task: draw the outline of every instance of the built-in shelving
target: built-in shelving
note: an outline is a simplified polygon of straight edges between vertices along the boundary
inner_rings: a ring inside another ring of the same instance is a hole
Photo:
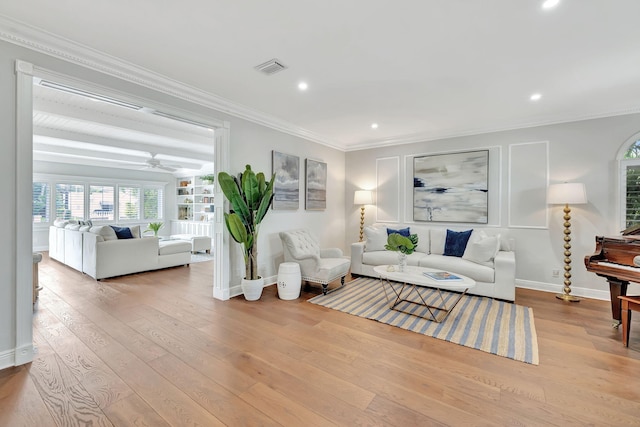
[[[214,182],[204,181],[199,177],[195,176],[177,178],[176,193],[177,219],[181,221],[202,221],[206,222],[213,221],[214,217]]]

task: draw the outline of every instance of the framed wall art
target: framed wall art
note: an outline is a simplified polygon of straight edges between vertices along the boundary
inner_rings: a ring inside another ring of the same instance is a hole
[[[441,222],[488,223],[488,176],[489,154],[488,150],[423,156],[414,158],[413,190],[413,217],[415,221]]]
[[[274,187],[274,195],[272,207],[276,210],[294,210],[299,208],[299,181],[300,177],[299,164],[299,157],[274,151],[272,153],[272,159],[273,173],[275,174]]]
[[[326,209],[326,194],[327,172],[327,164],[316,160],[306,159],[306,210],[322,210]]]

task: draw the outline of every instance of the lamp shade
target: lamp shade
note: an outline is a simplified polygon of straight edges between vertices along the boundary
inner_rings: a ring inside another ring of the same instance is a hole
[[[553,184],[548,187],[547,200],[547,204],[583,204],[587,203],[586,189],[584,183],[562,183],[560,184]]]
[[[372,195],[372,191],[368,190],[356,190],[354,194],[354,205],[363,205],[372,204],[373,202]]]

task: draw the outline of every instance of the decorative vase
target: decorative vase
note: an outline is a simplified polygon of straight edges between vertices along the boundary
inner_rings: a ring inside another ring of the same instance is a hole
[[[249,301],[255,301],[260,299],[264,284],[264,280],[262,277],[254,280],[242,279],[241,286],[245,299]]]
[[[398,253],[398,271],[403,273],[407,264],[407,256],[405,253],[399,252]]]

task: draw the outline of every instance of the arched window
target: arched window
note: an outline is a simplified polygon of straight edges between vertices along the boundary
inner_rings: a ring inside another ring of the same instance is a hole
[[[626,228],[640,224],[640,139],[636,139],[629,147],[623,156],[620,162],[621,180],[620,179],[621,195],[621,208],[623,227]]]

